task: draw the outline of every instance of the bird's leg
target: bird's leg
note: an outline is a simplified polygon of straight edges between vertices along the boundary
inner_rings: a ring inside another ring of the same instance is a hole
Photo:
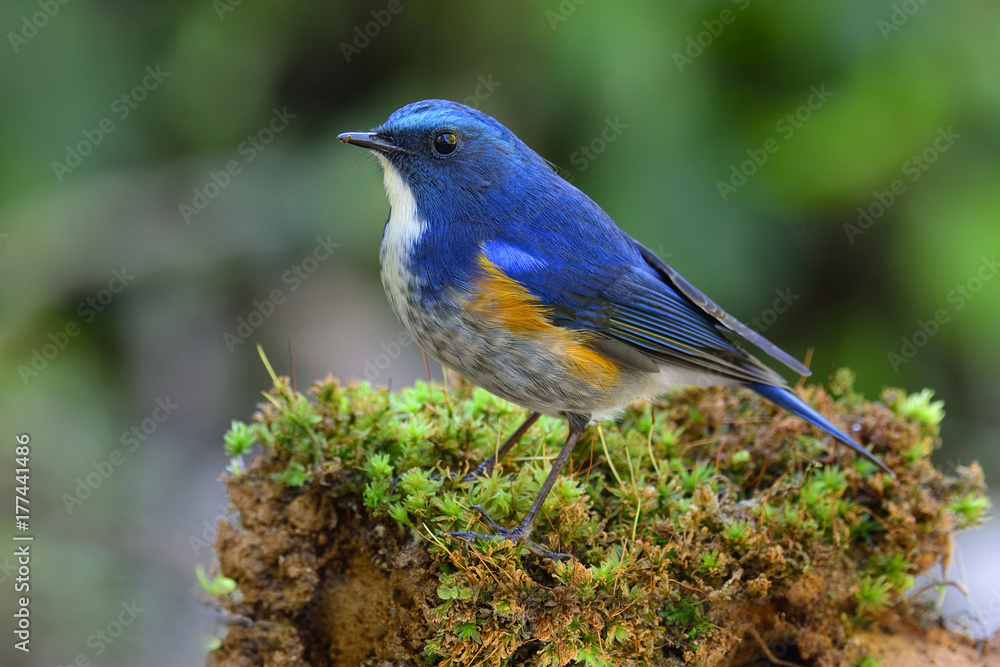
[[[500,448],[469,473],[463,476],[462,481],[467,482],[471,481],[478,477],[485,477],[489,475],[497,462],[503,459],[509,451],[524,435],[527,431],[537,420],[541,414],[537,412],[532,412],[522,424],[518,428],[503,444]]]
[[[524,542],[531,552],[543,557],[561,560],[571,558],[569,554],[554,552],[532,541],[530,537],[536,519],[548,494],[568,460],[590,420],[589,415],[568,414],[569,426],[568,437],[532,505],[522,522],[516,528],[510,529],[502,527],[491,518],[484,508],[478,505],[473,507],[494,532],[488,534],[473,532],[443,532],[444,535],[466,540],[479,539],[505,539],[517,542]]]
[[[533,411],[510,437],[503,443],[501,447],[486,459],[474,469],[462,477],[462,482],[469,482],[479,477],[488,476],[498,461],[503,459],[509,451],[523,436],[527,431],[540,417],[540,413]],[[394,491],[405,471],[395,477],[390,486],[390,494]],[[449,473],[448,478],[453,479],[457,474]]]

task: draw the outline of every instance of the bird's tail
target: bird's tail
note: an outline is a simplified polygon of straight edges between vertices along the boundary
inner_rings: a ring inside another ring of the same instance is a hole
[[[776,386],[759,383],[749,383],[745,385],[770,401],[826,432],[852,449],[890,475],[894,477],[894,473],[876,456],[860,445],[803,401],[792,391],[786,387]]]

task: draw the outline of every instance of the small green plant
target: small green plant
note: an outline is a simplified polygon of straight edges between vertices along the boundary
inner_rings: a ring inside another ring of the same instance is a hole
[[[283,471],[271,475],[273,480],[287,487],[300,487],[305,483],[309,476],[308,472],[304,466],[297,461],[290,461]]]
[[[879,613],[888,607],[892,600],[893,585],[887,579],[886,574],[873,577],[869,575],[862,580],[858,589],[854,596],[857,603],[857,611],[859,615]]]
[[[226,454],[233,456],[238,456],[249,453],[252,447],[257,441],[256,429],[240,421],[233,420],[230,429],[224,436],[225,450]]]
[[[948,507],[958,518],[960,527],[966,527],[978,525],[985,520],[991,505],[989,498],[985,495],[974,492],[970,492],[958,498],[949,501]]]
[[[441,584],[437,590],[438,595],[441,599],[446,600],[456,599],[465,600],[471,598],[474,593],[473,588],[463,587],[454,587]]]
[[[749,462],[751,455],[748,450],[741,450],[733,453],[731,460],[734,467],[738,467],[743,465]]]
[[[717,571],[723,559],[722,554],[716,551],[709,552],[701,553],[701,562],[699,567],[699,571],[705,573],[709,573]]]
[[[723,530],[723,536],[727,542],[738,544],[744,542],[750,534],[751,528],[749,521],[745,519],[742,519],[726,524]]]
[[[901,553],[895,553],[891,555],[881,558],[873,569],[877,571],[885,573],[886,580],[897,593],[902,594],[914,585],[914,577],[911,573],[915,568]]]
[[[931,443],[925,439],[919,439],[910,446],[904,453],[904,457],[909,465],[914,465],[929,456],[931,451]]]
[[[931,401],[934,393],[932,389],[925,389],[917,393],[902,396],[893,406],[897,414],[929,426],[938,426],[944,417],[944,401]]]
[[[196,565],[196,576],[203,591],[211,597],[216,598],[229,595],[237,589],[236,581],[217,572],[211,579],[201,565]]]
[[[455,626],[455,632],[459,639],[466,640],[470,640],[480,645],[483,643],[476,625],[472,623],[457,623]]]
[[[680,469],[678,472],[681,486],[686,493],[690,494],[694,492],[696,488],[706,481],[711,479],[714,473],[713,467],[709,462],[699,463],[689,469]]]
[[[391,455],[387,453],[373,453],[369,458],[365,470],[366,473],[372,480],[377,481],[391,477],[393,472],[393,467],[391,463]]]

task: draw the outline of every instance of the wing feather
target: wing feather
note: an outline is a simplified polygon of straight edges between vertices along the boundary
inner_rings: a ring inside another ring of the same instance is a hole
[[[740,382],[785,386],[783,378],[728,338],[727,334],[746,340],[800,373],[808,374],[808,368],[724,311],[645,247],[629,238],[634,245],[636,263],[613,267],[590,263],[584,266],[569,267],[553,258],[546,257],[544,248],[532,253],[494,242],[482,248],[488,259],[534,294],[546,308],[553,324],[595,333],[592,346],[617,361],[646,371],[662,362]]]

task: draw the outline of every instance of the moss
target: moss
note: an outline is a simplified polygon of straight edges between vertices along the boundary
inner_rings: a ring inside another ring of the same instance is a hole
[[[537,558],[523,546],[504,542],[466,542],[439,536],[440,530],[483,530],[473,505],[483,505],[498,522],[513,525],[524,516],[566,435],[566,423],[543,417],[490,477],[466,484],[449,474],[466,472],[490,454],[525,416],[523,411],[468,384],[447,389],[426,382],[398,392],[325,379],[302,396],[279,377],[250,426],[235,422],[225,442],[233,461],[225,476],[235,517],[220,524],[218,547],[221,573],[237,582],[238,590],[221,597],[236,622],[212,658],[216,664],[280,664],[278,655],[310,665],[398,664],[483,665],[723,665],[748,663],[770,652],[817,665],[870,664],[861,636],[888,615],[911,615],[904,593],[917,575],[948,559],[952,533],[983,521],[988,508],[982,472],[975,463],[948,476],[930,464],[943,412],[927,391],[913,396],[887,389],[879,402],[866,402],[851,389],[851,376],[843,371],[835,377],[830,394],[817,386],[804,389],[806,399],[845,425],[898,473],[894,480],[842,447],[834,449],[813,428],[745,390],[692,388],[660,401],[634,404],[617,423],[590,428],[552,492],[535,527],[534,540],[576,557],[563,563]],[[249,466],[242,462],[254,439],[261,445]]]

